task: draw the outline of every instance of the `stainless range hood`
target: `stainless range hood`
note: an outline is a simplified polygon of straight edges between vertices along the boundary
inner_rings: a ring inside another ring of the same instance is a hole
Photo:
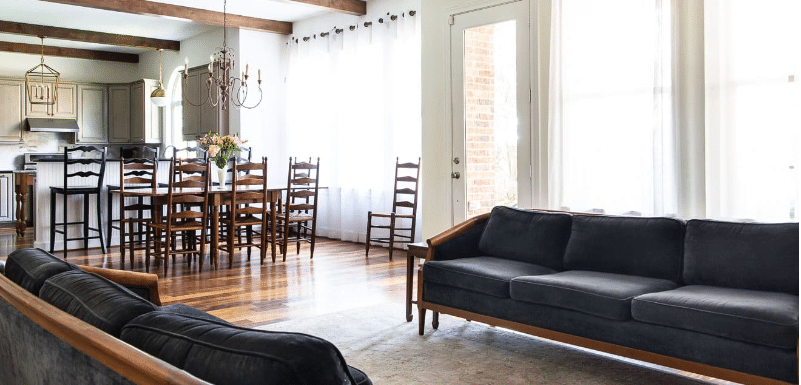
[[[29,131],[34,132],[64,132],[75,133],[79,132],[79,128],[75,119],[38,118],[27,118]]]

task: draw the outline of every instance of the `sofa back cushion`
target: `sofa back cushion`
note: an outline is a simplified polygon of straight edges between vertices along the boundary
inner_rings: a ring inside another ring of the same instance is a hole
[[[42,286],[47,279],[62,272],[80,269],[75,265],[67,262],[39,248],[25,248],[14,251],[8,255],[5,270],[5,275],[12,281],[33,294],[38,296]]]
[[[114,336],[119,338],[122,327],[131,320],[142,314],[156,310],[157,306],[144,299],[125,288],[100,276],[95,274],[78,270],[64,272],[48,279],[44,284],[40,292],[40,298],[66,312]]]
[[[188,315],[166,312],[160,310],[142,315],[133,320],[123,328],[121,339],[197,377],[215,384],[343,384],[354,383],[344,359],[336,347],[325,339],[298,333],[274,332],[237,327],[230,324]]]
[[[678,282],[681,275],[683,239],[685,224],[682,220],[667,218],[657,218],[577,215],[573,218],[572,232],[566,248],[564,264],[566,269],[595,271],[665,279]]]
[[[524,262],[545,266],[558,270],[562,270],[562,260],[564,251],[570,232],[572,215],[565,213],[553,213],[527,210],[498,206],[493,209],[480,240],[479,249],[483,255],[487,256]]]
[[[742,289],[772,291],[799,294],[799,223],[741,223],[706,220],[690,220],[687,224],[683,278],[686,284],[717,286]]]

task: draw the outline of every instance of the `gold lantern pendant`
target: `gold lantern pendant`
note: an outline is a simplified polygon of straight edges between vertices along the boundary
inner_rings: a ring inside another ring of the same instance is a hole
[[[60,82],[60,73],[44,63],[44,46],[43,41],[44,37],[40,36],[42,43],[42,51],[40,64],[27,71],[25,75],[26,87],[29,103],[33,105],[41,105],[52,106],[56,104],[58,96],[58,90]],[[48,115],[54,114],[51,109],[48,109]]]

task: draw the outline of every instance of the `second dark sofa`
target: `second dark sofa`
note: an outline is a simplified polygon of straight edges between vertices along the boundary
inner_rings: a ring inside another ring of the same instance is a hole
[[[437,313],[442,312],[557,340],[730,380],[749,383],[798,383],[799,254],[798,223],[765,224],[660,218],[584,215],[496,207],[490,214],[474,218],[430,239],[427,257],[421,269],[418,292],[420,334],[424,331],[426,308]]]

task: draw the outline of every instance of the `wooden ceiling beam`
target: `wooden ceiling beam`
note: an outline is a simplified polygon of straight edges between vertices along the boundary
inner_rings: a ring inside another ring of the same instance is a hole
[[[149,38],[115,34],[97,32],[38,25],[0,21],[0,32],[20,35],[41,36],[58,39],[83,42],[150,49],[161,49],[175,51],[180,51],[180,41],[175,41]]]
[[[223,26],[223,13],[219,12],[170,4],[141,0],[39,0],[43,1],[112,11],[142,15],[167,17],[187,20],[207,25],[218,26]],[[227,27],[264,31],[288,35],[292,33],[292,23],[280,21],[228,14],[227,19]]]
[[[73,58],[95,60],[129,63],[139,63],[139,55],[135,54],[79,49],[58,47],[48,46],[44,46],[44,56],[53,56]],[[5,42],[0,41],[0,51],[38,55],[42,55],[42,46],[29,44]]]
[[[331,11],[360,16],[366,15],[366,1],[358,0],[290,0],[293,2],[307,4],[322,7]]]

